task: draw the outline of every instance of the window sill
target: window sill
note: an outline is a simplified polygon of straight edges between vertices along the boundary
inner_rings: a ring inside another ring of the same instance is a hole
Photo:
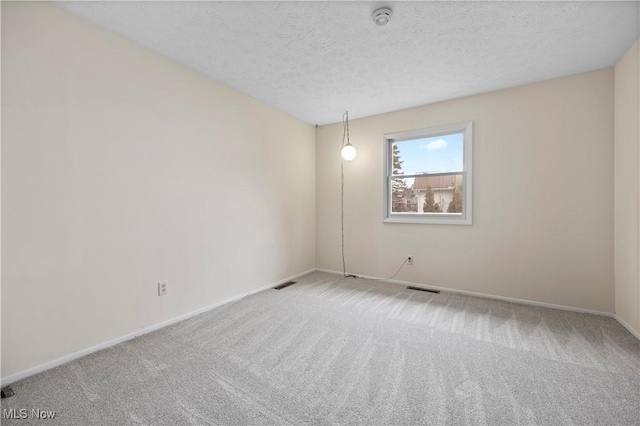
[[[384,223],[394,223],[417,224],[456,225],[472,225],[471,219],[469,218],[441,217],[414,216],[410,217],[404,216],[397,216],[393,215],[395,216],[388,217],[383,220]]]

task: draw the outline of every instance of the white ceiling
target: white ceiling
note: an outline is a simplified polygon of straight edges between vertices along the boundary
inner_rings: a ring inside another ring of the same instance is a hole
[[[77,2],[56,2],[59,6],[163,54],[310,124],[326,124],[340,121],[344,110],[349,110],[352,119],[529,83],[614,65],[639,37],[639,2],[349,2],[248,2],[161,2],[81,1]],[[394,13],[391,23],[382,27],[375,26],[370,17],[373,10],[384,5],[390,6]]]

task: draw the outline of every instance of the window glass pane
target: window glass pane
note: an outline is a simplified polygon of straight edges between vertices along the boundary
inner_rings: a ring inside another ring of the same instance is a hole
[[[415,178],[411,190],[414,195],[418,213],[451,213],[461,214],[463,207],[463,173],[451,173],[451,174],[428,176],[420,176]]]
[[[396,213],[411,212],[416,213],[418,208],[416,195],[412,189],[414,180],[413,178],[395,178],[391,180],[391,209],[392,213]]]
[[[463,171],[463,133],[457,133],[448,135],[402,141],[392,143],[392,170],[393,174],[413,174],[442,172]]]
[[[438,213],[461,214],[463,207],[463,173],[453,173],[452,174],[431,176],[422,176],[414,178],[391,179],[391,192],[392,196],[391,213]]]

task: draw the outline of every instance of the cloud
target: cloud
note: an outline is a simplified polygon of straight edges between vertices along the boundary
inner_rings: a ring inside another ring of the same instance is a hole
[[[435,150],[439,149],[444,148],[448,145],[446,141],[442,139],[438,139],[425,144],[421,144],[420,147],[427,150]]]

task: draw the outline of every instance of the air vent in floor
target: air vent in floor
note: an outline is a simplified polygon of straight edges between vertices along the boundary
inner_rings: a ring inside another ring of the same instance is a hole
[[[440,292],[439,290],[435,290],[423,288],[416,287],[410,286],[406,288],[409,289],[419,291],[431,293],[435,294],[439,294]]]
[[[8,386],[1,389],[1,398],[3,399],[8,398],[14,395],[14,391],[11,389],[12,388]]]
[[[284,283],[277,286],[273,287],[273,289],[278,290],[280,290],[297,283],[294,281],[290,281],[285,283]]]

